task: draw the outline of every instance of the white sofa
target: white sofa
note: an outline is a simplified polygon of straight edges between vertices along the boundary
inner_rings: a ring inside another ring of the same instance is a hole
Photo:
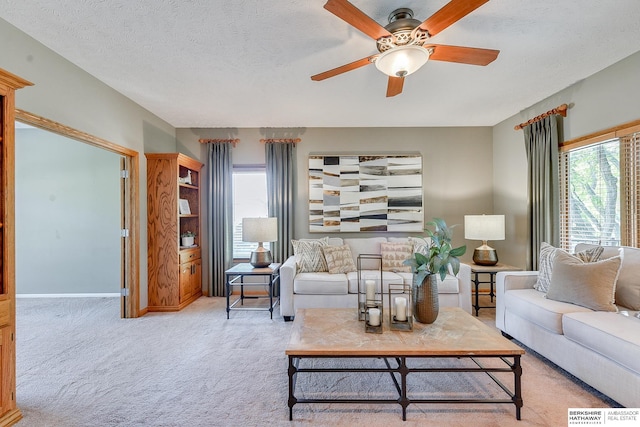
[[[346,273],[333,274],[326,272],[308,272],[298,273],[295,256],[291,256],[280,268],[280,312],[285,320],[292,320],[298,308],[357,308],[358,276],[357,271]],[[457,276],[448,275],[443,282],[438,277],[439,297],[439,306],[460,307],[471,314],[471,274],[469,265],[462,264]],[[338,246],[345,244],[350,247],[354,263],[357,267],[357,259],[359,254],[381,254],[380,244],[384,242],[395,243],[409,242],[407,238],[381,237],[372,238],[329,238],[329,245]],[[412,283],[413,275],[409,272],[383,271],[383,287],[387,292],[389,283],[402,284]],[[379,277],[378,260],[367,260],[362,262],[361,278],[372,276]]]
[[[579,305],[548,299],[543,292],[534,289],[539,272],[499,272],[496,279],[496,326],[505,334],[514,338],[560,367],[624,406],[634,408],[640,407],[640,318],[634,317],[640,305],[640,249],[625,247],[616,285],[616,301],[623,301],[631,307],[623,306],[617,303],[618,312],[592,310]],[[601,259],[618,255],[618,247],[606,247]],[[577,251],[586,249],[588,245],[578,245]],[[621,292],[627,292],[623,299]]]

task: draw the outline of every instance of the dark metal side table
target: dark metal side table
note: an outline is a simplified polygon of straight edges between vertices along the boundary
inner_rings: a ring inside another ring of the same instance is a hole
[[[271,319],[273,318],[273,309],[279,302],[279,273],[280,263],[272,263],[269,267],[261,268],[256,268],[248,263],[240,263],[225,271],[226,304],[227,320],[231,310],[244,310],[269,311]],[[245,295],[245,287],[263,287],[268,286],[268,296],[249,296]],[[259,299],[261,298],[268,298],[269,302],[268,306],[254,307],[244,307],[244,299]],[[245,278],[250,277],[259,277],[265,275],[268,279],[266,283],[262,282],[245,282]],[[231,293],[235,286],[240,286],[240,296],[233,301],[230,301]]]
[[[472,279],[471,280],[474,286],[475,292],[474,302],[473,306],[475,310],[476,318],[478,315],[479,309],[484,308],[495,308],[495,306],[479,306],[479,284],[490,284],[490,291],[489,295],[492,303],[494,302],[495,292],[494,293],[495,285],[495,277],[497,272],[506,271],[518,271],[522,269],[510,265],[499,263],[492,266],[486,266],[478,265],[474,263],[470,263]],[[480,275],[489,276],[484,278],[486,280],[480,280]]]

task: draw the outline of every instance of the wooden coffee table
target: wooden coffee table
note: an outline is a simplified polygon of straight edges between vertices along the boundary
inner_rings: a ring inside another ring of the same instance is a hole
[[[516,419],[520,420],[523,403],[521,392],[521,369],[520,358],[525,351],[504,337],[496,330],[489,327],[459,308],[441,308],[437,319],[431,326],[414,322],[413,332],[391,331],[385,322],[382,334],[365,333],[363,323],[357,319],[357,309],[348,309],[303,309],[296,312],[292,333],[285,352],[288,356],[289,395],[288,400],[290,420],[293,420],[293,405],[300,403],[389,403],[402,405],[402,417],[405,421],[407,407],[413,403],[465,403],[514,404],[516,408]],[[320,373],[325,372],[384,372],[390,374],[398,394],[398,399],[311,399],[295,398],[296,381],[298,373]],[[434,372],[478,372],[486,374],[508,395],[508,399],[479,398],[475,399],[415,399],[408,396],[407,379],[408,374]],[[350,369],[338,368],[300,368],[301,360],[312,358],[339,359],[343,358],[384,359],[386,368],[363,367]],[[443,358],[448,359],[469,358],[475,363],[464,366],[452,362],[451,367],[413,367],[414,358]],[[496,372],[513,372],[513,392],[494,376]],[[486,367],[480,362],[484,357],[501,359],[504,364],[498,367]]]

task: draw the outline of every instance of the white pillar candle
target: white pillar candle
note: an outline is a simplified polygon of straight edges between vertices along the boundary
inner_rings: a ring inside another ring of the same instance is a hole
[[[366,299],[368,303],[373,303],[374,300],[375,302],[376,285],[374,280],[366,280],[365,282],[366,294]]]
[[[407,319],[407,302],[406,298],[402,297],[395,297],[395,306],[396,316],[395,316],[397,321],[406,321]]]
[[[371,308],[367,311],[369,311],[369,324],[372,326],[379,326],[380,324],[380,310],[377,308]]]

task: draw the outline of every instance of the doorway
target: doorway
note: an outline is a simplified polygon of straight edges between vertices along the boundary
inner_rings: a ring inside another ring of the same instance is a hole
[[[107,206],[108,200],[102,200],[99,194],[91,194],[90,189],[91,183],[74,182],[69,177],[72,173],[65,174],[66,184],[76,189],[75,202],[56,201],[54,192],[46,195],[53,206],[50,213],[74,217],[73,204],[81,204],[83,208],[95,210],[96,215],[105,214],[108,209],[112,211],[109,221],[115,221],[120,223],[118,236],[110,235],[109,239],[118,239],[120,243],[111,244],[109,248],[91,247],[95,251],[104,250],[103,257],[111,266],[120,265],[119,271],[99,271],[82,264],[82,245],[74,249],[73,238],[69,237],[70,230],[48,230],[49,238],[54,241],[64,238],[65,242],[62,246],[65,256],[76,257],[79,274],[86,277],[73,278],[78,282],[94,278],[91,293],[110,293],[111,289],[121,295],[121,318],[139,317],[139,203],[136,196],[139,182],[137,152],[21,110],[16,110],[16,123],[22,123],[52,133],[52,137],[61,139],[79,141],[93,147],[82,147],[76,151],[93,153],[89,157],[95,156],[100,159],[96,164],[114,170],[116,182],[109,180],[108,184],[94,183],[111,198],[111,205],[115,204],[120,206]],[[63,289],[62,293],[73,293],[78,284],[66,283],[57,290]],[[75,163],[70,159],[65,159],[67,168],[81,168],[88,166]],[[104,230],[91,229],[90,224],[85,233],[94,233],[97,239]],[[119,288],[108,288],[102,281],[119,282]],[[81,221],[78,221],[78,232],[82,232]],[[85,191],[84,195],[78,191],[83,187]],[[50,293],[60,293],[53,288]],[[32,234],[31,238],[37,238],[37,234]],[[32,189],[38,187],[31,183]],[[16,183],[18,188],[23,183]],[[87,267],[82,274],[82,267]],[[101,150],[96,153],[95,147]],[[62,271],[62,275],[70,273]],[[44,188],[47,182],[42,182]]]

